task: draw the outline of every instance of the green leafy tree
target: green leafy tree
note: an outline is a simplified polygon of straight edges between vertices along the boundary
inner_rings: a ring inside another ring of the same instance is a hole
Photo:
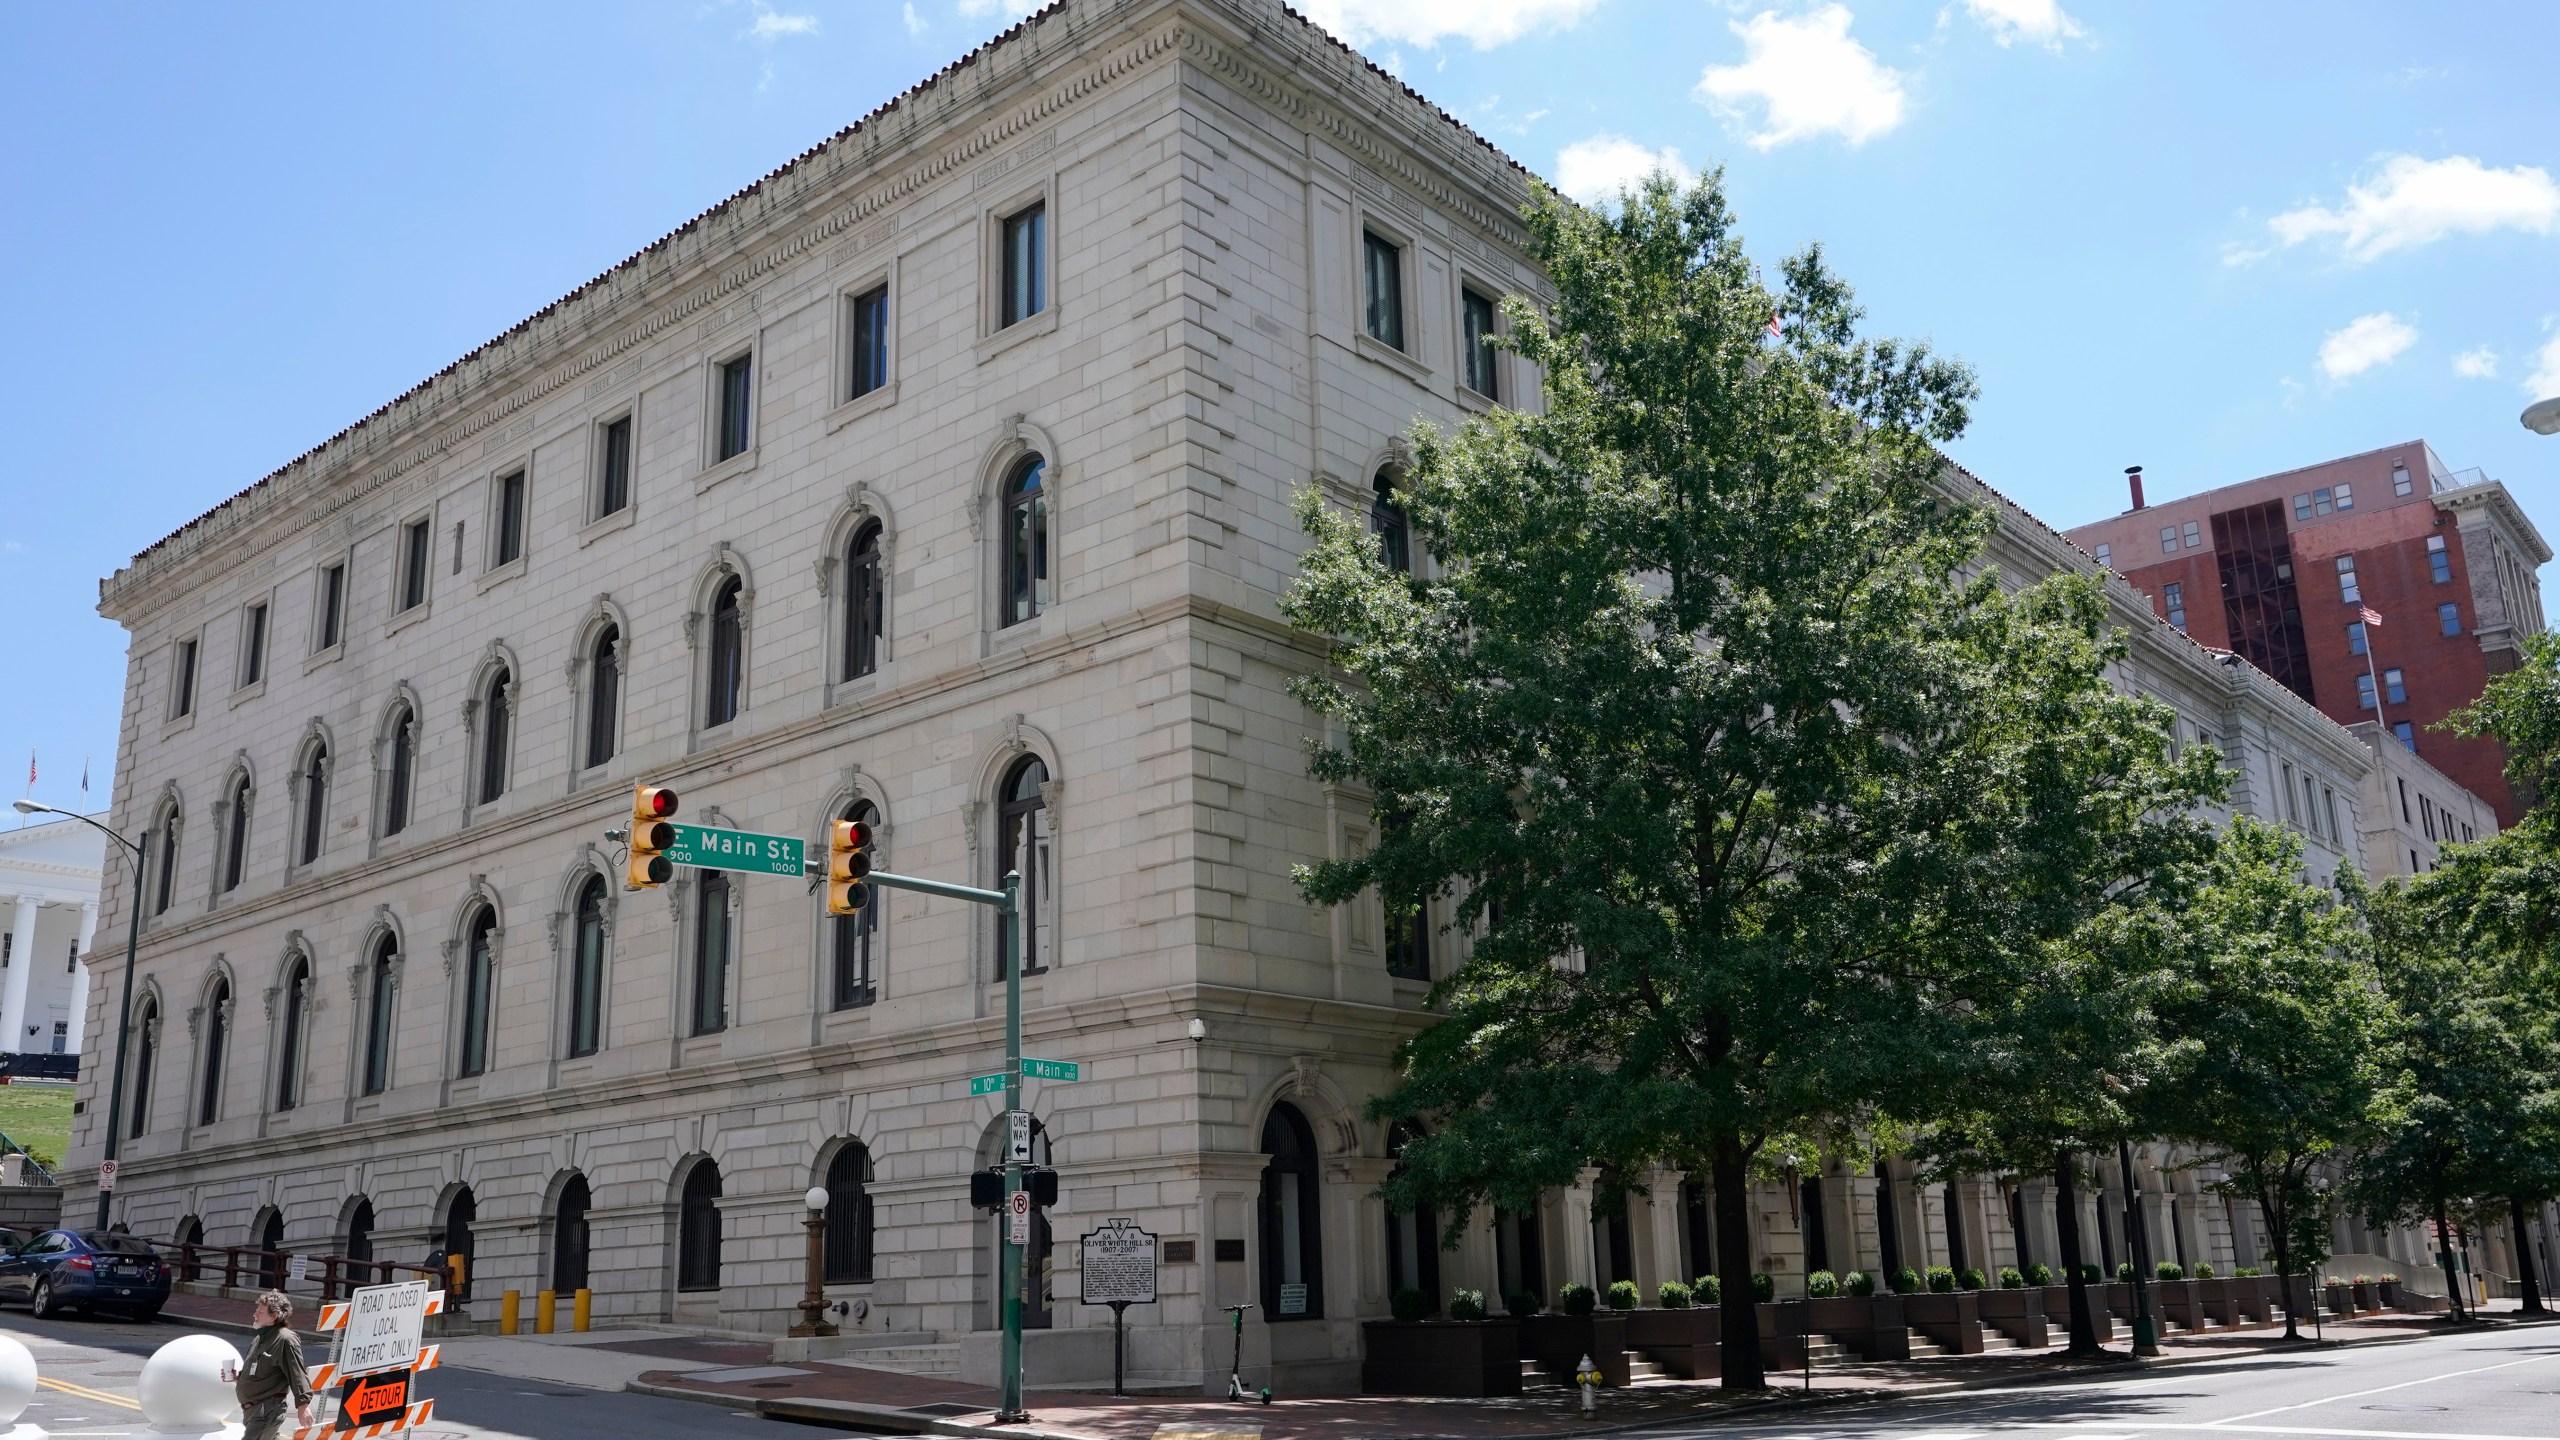
[[[1934,446],[1961,431],[1974,387],[1966,370],[1891,341],[1859,340],[1851,294],[1813,249],[1785,262],[1777,294],[1757,283],[1715,175],[1684,194],[1656,176],[1613,217],[1542,195],[1527,213],[1534,251],[1557,288],[1552,316],[1508,301],[1509,343],[1543,373],[1543,409],[1497,412],[1449,436],[1420,427],[1401,496],[1427,577],[1391,569],[1363,524],[1308,493],[1300,514],[1314,540],[1284,607],[1295,622],[1335,640],[1335,671],[1297,689],[1336,729],[1311,757],[1318,777],[1366,786],[1381,825],[1375,848],[1300,873],[1314,901],[1455,895],[1457,924],[1482,934],[1433,995],[1446,1017],[1401,1048],[1402,1079],[1375,1111],[1442,1119],[1403,1150],[1392,1203],[1523,1208],[1588,1164],[1678,1163],[1711,1181],[1728,1386],[1761,1385],[1746,1184],[1766,1146],[1811,1154],[1824,1137],[1947,1088],[1969,1007],[2003,990],[2016,964],[2197,842],[2184,814],[2211,770],[2166,761],[2160,710],[2107,687],[2115,646],[2093,578],[2059,580],[2013,601],[1980,562],[1991,518],[1948,498],[1952,476]]]
[[[2198,891],[2174,927],[2170,977],[2156,1005],[2164,1043],[2160,1073],[2144,1091],[2140,1117],[2159,1134],[2196,1146],[2199,1164],[2218,1166],[2227,1176],[2210,1188],[2256,1204],[2274,1247],[2279,1274],[2299,1274],[2326,1248],[2327,1204],[2313,1189],[2314,1173],[2378,1133],[2391,1106],[2390,1078],[2376,1059],[2391,1018],[2369,966],[2356,954],[2334,895],[2301,879],[2302,844],[2290,833],[2245,817],[2235,820]],[[2286,1339],[2299,1339],[2294,1306],[2286,1305]]]

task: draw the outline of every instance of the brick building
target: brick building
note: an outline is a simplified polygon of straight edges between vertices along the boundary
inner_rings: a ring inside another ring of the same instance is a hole
[[[2150,597],[2158,615],[2208,646],[2236,651],[2345,726],[2378,719],[2446,776],[2493,806],[2502,825],[2513,824],[2519,808],[2503,776],[2504,757],[2494,741],[2462,739],[2436,726],[2479,695],[2488,678],[2518,664],[2524,639],[2545,627],[2536,571],[2554,553],[2505,486],[2477,469],[2450,471],[2425,440],[2412,441],[2146,506],[2138,467],[2131,477],[2132,508],[2114,518],[2071,528],[2067,536]],[[2360,618],[2368,610],[2382,618],[2378,629]]]

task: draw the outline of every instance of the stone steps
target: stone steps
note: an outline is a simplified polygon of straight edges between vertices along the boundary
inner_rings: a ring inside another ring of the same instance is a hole
[[[961,1346],[956,1343],[866,1345],[852,1350],[843,1357],[829,1363],[929,1378],[958,1378],[961,1364]]]

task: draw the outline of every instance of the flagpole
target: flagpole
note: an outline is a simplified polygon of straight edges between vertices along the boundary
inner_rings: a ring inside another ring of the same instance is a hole
[[[2368,674],[2374,697],[2380,734],[2387,740],[2397,740],[2390,729],[2384,708],[2385,696],[2379,682],[2375,651],[2381,626],[2379,614],[2368,607],[2360,607],[2360,615],[2367,632],[2366,652],[2368,661]]]

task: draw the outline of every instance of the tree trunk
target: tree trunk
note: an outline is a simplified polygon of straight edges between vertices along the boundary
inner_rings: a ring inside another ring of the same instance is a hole
[[[2520,1312],[2528,1314],[2544,1313],[2526,1210],[2520,1198],[2510,1196],[2511,1224],[2522,1292]]]
[[[2068,1151],[2057,1149],[2055,1171],[2058,1195],[2057,1226],[2069,1301],[2069,1355],[2085,1357],[2105,1353],[2094,1332],[2081,1257],[2082,1251],[2073,1168]]]
[[[1715,1209],[1716,1268],[1721,1292],[1719,1304],[1722,1345],[1721,1384],[1726,1389],[1759,1389],[1766,1384],[1756,1311],[1757,1300],[1752,1278],[1748,1199],[1748,1178],[1743,1147],[1735,1136],[1721,1135],[1715,1138],[1711,1164]]]
[[[2285,1340],[2299,1340],[2297,1309],[2290,1258],[2289,1208],[2273,1198],[2274,1191],[2262,1182],[2259,1188],[2261,1210],[2272,1237],[2278,1273],[2279,1289],[2285,1314]],[[2313,1304],[2319,1303],[2315,1292]]]
[[[2439,1195],[2432,1204],[2435,1223],[2438,1261],[2447,1282],[2451,1318],[2467,1318],[2469,1308],[2461,1277],[2454,1262],[2453,1249],[2453,1231],[2450,1225],[2445,1200]]]

